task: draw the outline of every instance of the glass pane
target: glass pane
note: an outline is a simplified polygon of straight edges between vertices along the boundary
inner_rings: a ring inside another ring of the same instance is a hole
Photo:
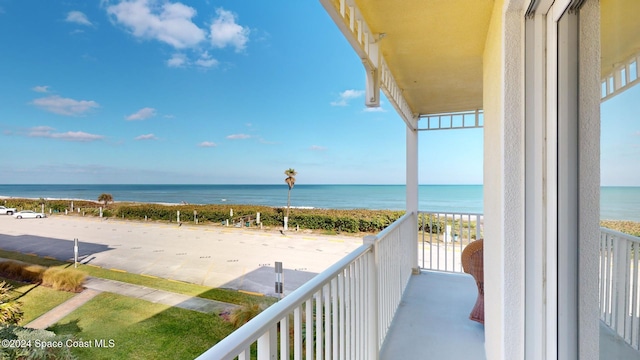
[[[602,93],[608,97],[601,104],[601,227],[601,255],[599,289],[601,326],[600,359],[618,358],[623,359],[640,358],[639,346],[640,324],[640,167],[640,89],[637,71],[637,60],[640,55],[640,0],[601,0],[601,80],[610,87]],[[620,233],[609,233],[607,229],[615,230]]]

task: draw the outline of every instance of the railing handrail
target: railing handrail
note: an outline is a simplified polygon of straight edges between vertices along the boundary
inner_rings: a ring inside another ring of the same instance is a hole
[[[640,243],[640,237],[639,237],[625,233],[615,230],[610,229],[605,227],[601,227],[600,229],[601,233],[606,233],[610,235],[612,235],[623,238],[630,241]]]
[[[371,250],[373,244],[363,244],[327,269],[304,284],[293,293],[275,304],[270,306],[246,324],[235,331],[223,339],[214,346],[199,356],[198,359],[230,359],[251,345],[271,327],[286,316],[325,286],[329,282],[353,262]]]
[[[471,212],[451,211],[428,210],[427,210],[419,210],[418,213],[421,214],[432,214],[453,215],[463,215],[480,216],[484,216],[484,214],[482,213]]]
[[[411,212],[407,212],[409,213],[406,213],[401,217],[395,221],[389,226],[384,229],[377,234],[371,236],[375,237],[375,241],[379,241],[381,239],[385,237],[390,233],[392,232],[411,217],[413,213]]]

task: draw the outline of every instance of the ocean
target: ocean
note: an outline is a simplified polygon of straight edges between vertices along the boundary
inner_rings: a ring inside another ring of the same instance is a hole
[[[155,184],[55,185],[0,185],[0,196],[11,197],[96,200],[101,193],[108,193],[112,195],[116,201],[127,201],[159,203],[222,204],[249,204],[279,207],[286,206],[288,186],[284,183],[280,185],[159,185]],[[401,210],[405,209],[405,185],[316,185],[296,184],[291,192],[291,206],[302,208],[359,209],[378,209]],[[483,185],[420,185],[419,190],[419,209],[425,211],[479,213],[483,213]],[[601,219],[640,221],[640,187],[601,187]]]

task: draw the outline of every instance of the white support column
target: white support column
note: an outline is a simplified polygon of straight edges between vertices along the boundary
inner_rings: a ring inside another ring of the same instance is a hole
[[[526,296],[525,315],[525,355],[527,360],[544,360],[546,351],[546,331],[547,327],[545,279],[546,255],[545,186],[546,175],[545,166],[545,142],[546,100],[545,95],[546,61],[546,15],[536,14],[526,19],[525,50],[525,63],[526,69],[525,84],[526,88],[525,113],[526,118],[525,131],[525,289]]]
[[[417,126],[412,128],[407,126],[406,129],[406,209],[407,213],[414,213],[414,219],[416,226],[411,227],[412,231],[409,235],[409,241],[413,242],[411,257],[412,261],[411,267],[414,274],[419,273],[418,260],[418,251],[417,240],[418,236],[417,229],[417,217],[419,197],[418,160],[418,135]]]

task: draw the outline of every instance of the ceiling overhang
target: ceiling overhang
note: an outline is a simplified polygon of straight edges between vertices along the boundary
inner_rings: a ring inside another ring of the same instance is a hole
[[[400,2],[380,0],[320,0],[323,5],[362,60],[367,72],[367,106],[378,106],[376,90],[381,89],[408,125],[415,128],[415,122],[419,115],[482,109],[483,52],[494,4],[494,0],[404,0]]]

